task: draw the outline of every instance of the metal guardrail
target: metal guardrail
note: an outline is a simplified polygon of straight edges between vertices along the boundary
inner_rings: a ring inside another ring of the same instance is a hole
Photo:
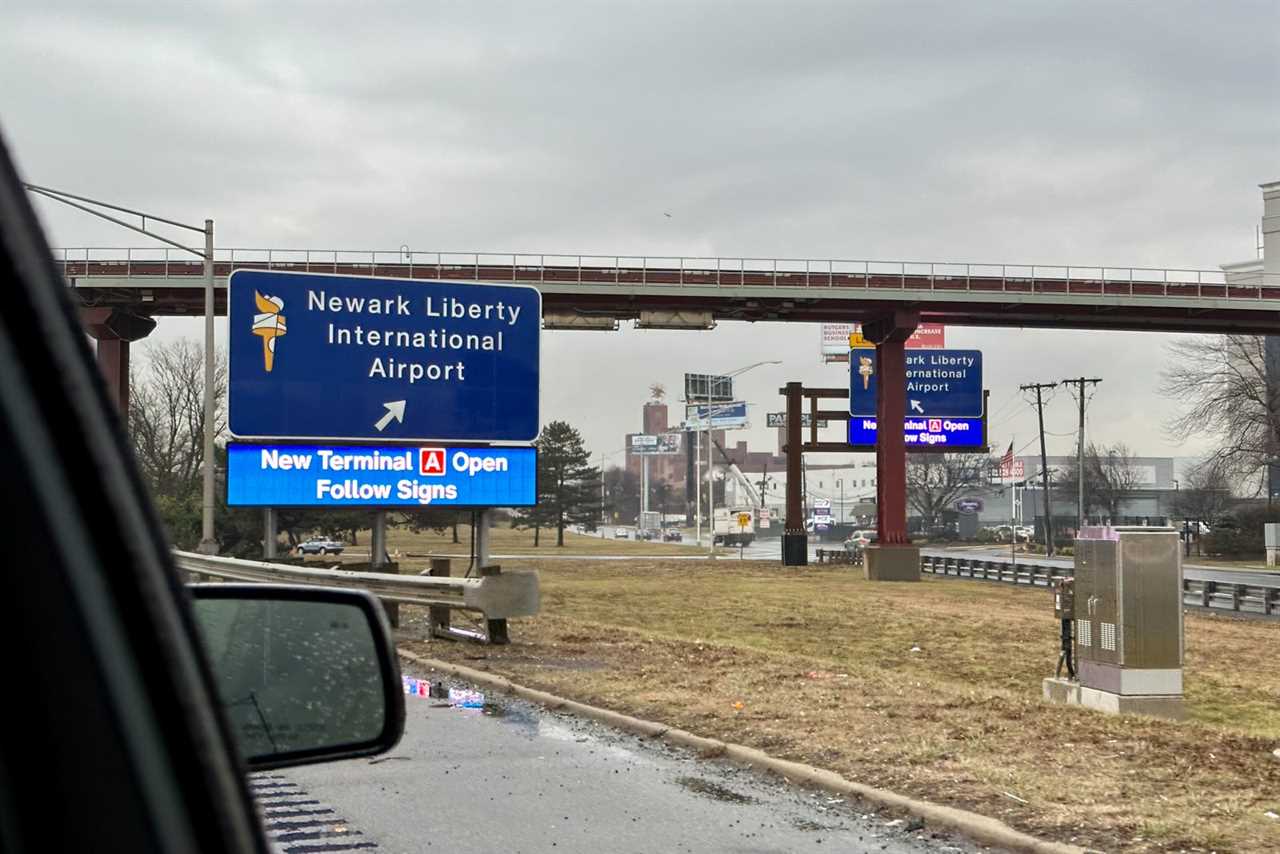
[[[772,258],[669,257],[568,254],[416,251],[405,246],[397,250],[328,250],[225,248],[214,251],[217,276],[226,276],[232,268],[528,283],[705,287],[905,288],[944,291],[1047,293],[1112,296],[1148,296],[1258,300],[1280,299],[1280,277],[1259,272],[1083,265]],[[167,248],[107,247],[68,247],[53,250],[66,278],[139,278],[200,276],[203,264]]]
[[[540,595],[537,572],[530,570],[505,570],[498,573],[465,578],[404,575],[291,566],[265,562],[210,556],[174,550],[173,554],[179,569],[200,575],[236,581],[319,585],[367,590],[380,599],[389,602],[475,611],[492,620],[535,615],[539,611]]]
[[[1031,561],[1013,563],[997,559],[921,555],[921,571],[937,575],[1047,587],[1057,578],[1073,577],[1073,567],[1044,564]],[[1243,584],[1183,578],[1183,604],[1213,610],[1233,611],[1245,616],[1280,616],[1280,585]]]

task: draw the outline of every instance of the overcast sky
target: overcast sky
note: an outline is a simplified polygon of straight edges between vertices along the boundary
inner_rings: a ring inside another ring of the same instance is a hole
[[[577,3],[168,4],[8,0],[0,14],[0,122],[25,179],[191,221],[215,218],[219,246],[417,250],[836,258],[1205,268],[1254,257],[1262,183],[1280,176],[1280,2],[1035,3],[703,2]],[[722,372],[764,359],[783,360],[739,378],[739,387],[758,413],[746,438],[772,446],[762,413],[782,408],[777,389],[788,380],[841,386],[846,369],[819,364],[817,326],[722,322],[714,332],[545,333],[542,419],[565,418],[582,429],[594,453],[618,451],[654,381],[677,393],[683,371]],[[1035,416],[1016,386],[1083,374],[1105,378],[1091,402],[1090,438],[1154,455],[1196,454],[1203,442],[1161,432],[1171,406],[1156,393],[1167,335],[950,328],[948,345],[983,349],[992,404],[991,444],[1033,450]],[[139,245],[146,240],[70,210],[39,204],[54,245]],[[1046,410],[1051,454],[1074,443],[1075,409],[1065,391]],[[198,334],[198,321],[164,321],[158,337]]]

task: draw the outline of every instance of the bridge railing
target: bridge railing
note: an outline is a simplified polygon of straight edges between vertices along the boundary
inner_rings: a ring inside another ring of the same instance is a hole
[[[1072,577],[1074,567],[1018,560],[1016,564],[1006,560],[925,554],[921,556],[921,571],[935,575],[975,579],[1042,587],[1049,587],[1055,579]],[[1280,616],[1280,578],[1275,585],[1240,584],[1227,582],[1183,578],[1183,605],[1208,609],[1233,611],[1248,615]]]
[[[222,277],[235,268],[507,282],[635,286],[873,288],[1195,298],[1280,299],[1280,276],[1211,270],[1074,265],[740,257],[645,256],[421,251],[402,247],[397,250],[332,250],[229,248],[215,250],[216,273]],[[202,272],[202,262],[188,253],[168,247],[70,247],[53,250],[65,277],[79,279],[110,278],[198,277]]]

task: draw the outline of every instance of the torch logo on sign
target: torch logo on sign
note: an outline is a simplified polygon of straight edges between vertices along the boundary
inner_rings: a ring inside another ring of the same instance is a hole
[[[858,372],[862,379],[864,391],[869,390],[869,382],[874,372],[871,357],[859,357],[859,363]]]
[[[255,290],[255,300],[258,312],[254,316],[252,332],[263,339],[263,347],[264,367],[266,372],[271,372],[274,364],[274,355],[278,338],[286,334],[286,318],[280,313],[283,309],[283,302],[281,298],[261,294]]]

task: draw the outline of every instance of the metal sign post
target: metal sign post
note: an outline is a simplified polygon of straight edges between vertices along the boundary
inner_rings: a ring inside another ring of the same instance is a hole
[[[263,551],[264,559],[271,560],[277,558],[277,538],[278,534],[276,512],[274,507],[266,507],[263,511],[264,533],[264,542]]]

